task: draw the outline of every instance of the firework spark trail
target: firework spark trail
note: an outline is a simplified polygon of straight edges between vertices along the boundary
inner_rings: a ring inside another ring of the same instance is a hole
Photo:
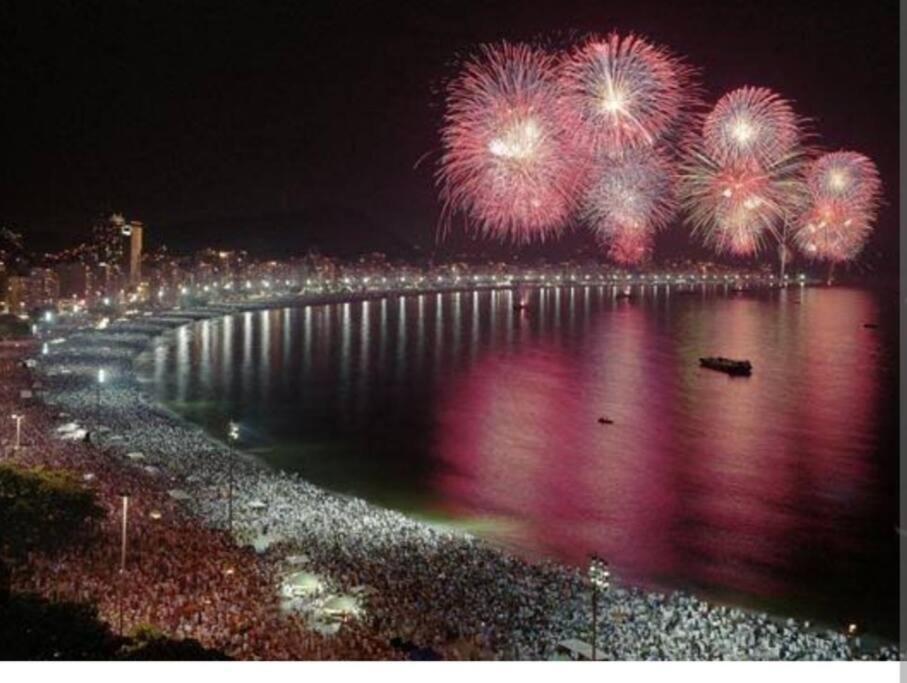
[[[448,89],[447,108],[442,136],[444,150],[438,177],[446,213],[463,212],[486,234],[519,242],[548,237],[564,226],[575,206],[576,184],[582,168],[572,158],[568,135],[563,126],[561,90],[555,75],[555,59],[548,54],[525,45],[504,44],[483,47],[479,55],[470,61]]]
[[[603,244],[620,241],[621,245],[615,252],[621,256],[619,260],[624,263],[633,263],[628,255],[636,253],[641,261],[650,249],[654,233],[663,228],[673,216],[676,209],[673,169],[665,154],[656,148],[635,148],[615,156],[602,156],[590,167],[588,183],[583,195],[581,213],[584,220]],[[635,240],[640,248],[631,247]]]
[[[632,34],[622,37],[615,32],[604,38],[593,38],[576,48],[562,61],[561,76],[565,96],[567,127],[575,132],[578,145],[593,155],[620,153],[630,147],[650,146],[672,131],[695,100],[691,69],[669,51]]]
[[[864,155],[854,152],[834,152],[823,155],[811,163],[805,174],[810,196],[810,205],[800,218],[794,238],[799,248],[808,258],[838,263],[851,260],[860,253],[872,229],[881,196],[881,183],[875,164]]]
[[[789,102],[767,88],[743,87],[725,94],[705,118],[702,128],[702,140],[704,148],[708,155],[722,164],[736,164],[753,161],[765,166],[776,164],[787,156],[801,144],[803,133],[801,126]]]

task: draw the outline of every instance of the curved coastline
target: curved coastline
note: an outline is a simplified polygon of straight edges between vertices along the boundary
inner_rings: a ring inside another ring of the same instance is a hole
[[[464,288],[404,292],[373,292],[326,297],[279,299],[245,305],[222,305],[137,318],[99,330],[78,331],[47,352],[42,371],[47,382],[46,404],[67,412],[98,434],[99,427],[112,430],[100,443],[113,453],[142,451],[148,463],[172,475],[192,498],[186,503],[197,520],[214,528],[225,528],[224,483],[230,457],[235,469],[234,538],[241,543],[274,544],[267,556],[281,566],[292,553],[302,553],[307,567],[321,574],[338,589],[349,590],[364,583],[377,592],[366,606],[366,618],[384,637],[406,634],[417,644],[444,649],[443,632],[484,631],[490,649],[500,657],[538,659],[552,655],[558,641],[586,637],[591,616],[589,590],[578,570],[552,563],[532,564],[464,531],[443,529],[353,497],[326,491],[295,475],[275,470],[253,456],[230,448],[199,426],[149,397],[136,377],[134,362],[179,328],[205,320],[263,309],[313,306],[476,289]],[[616,659],[884,659],[898,656],[889,645],[867,653],[857,642],[831,630],[817,631],[812,625],[731,607],[715,606],[680,591],[666,595],[620,586],[601,597],[603,616],[598,647],[603,655]],[[99,367],[107,367],[112,379],[96,412],[94,375]],[[408,564],[438,561],[421,576],[414,576]],[[459,572],[462,586],[453,585],[449,572]],[[438,613],[420,619],[427,608]],[[421,622],[409,629],[408,618]]]

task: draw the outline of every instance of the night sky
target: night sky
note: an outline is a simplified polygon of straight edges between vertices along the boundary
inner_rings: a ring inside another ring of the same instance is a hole
[[[393,2],[169,2],[162,0],[57,2],[30,0],[0,4],[0,79],[3,163],[0,224],[24,230],[32,247],[59,247],[83,238],[95,218],[114,209],[147,223],[151,238],[183,251],[210,243],[281,253],[317,245],[329,251],[380,249],[402,256],[434,252],[439,209],[434,182],[444,81],[455,73],[456,59],[484,41],[544,39],[554,45],[591,31],[636,31],[672,48],[698,67],[711,102],[727,89],[749,84],[772,87],[794,101],[799,114],[812,119],[823,147],[861,150],[877,161],[886,189],[886,203],[864,260],[874,271],[896,268],[898,239],[898,5],[894,2],[687,1],[425,2],[406,7]],[[687,250],[684,231],[679,226],[660,238],[656,257]],[[591,239],[576,235],[545,249],[557,258],[593,244]],[[443,257],[471,242],[457,237],[437,251]]]

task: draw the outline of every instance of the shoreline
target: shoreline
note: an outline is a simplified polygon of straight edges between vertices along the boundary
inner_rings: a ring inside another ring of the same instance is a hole
[[[354,497],[328,492],[305,481],[299,476],[272,469],[259,460],[231,448],[174,411],[150,399],[136,378],[134,362],[181,326],[223,316],[286,306],[312,306],[474,289],[370,293],[226,305],[165,313],[112,324],[104,330],[75,331],[43,357],[39,369],[49,387],[44,402],[90,424],[116,423],[111,430],[123,440],[111,438],[99,445],[115,452],[141,451],[148,463],[177,478],[192,497],[191,515],[207,527],[222,528],[224,521],[223,483],[228,459],[233,459],[238,485],[235,490],[234,517],[237,541],[272,536],[281,538],[288,550],[266,553],[268,561],[281,566],[295,550],[310,556],[305,564],[345,591],[363,583],[387,595],[367,601],[365,621],[383,637],[405,633],[408,619],[425,622],[411,629],[412,642],[444,651],[454,639],[481,634],[482,643],[497,656],[536,659],[552,656],[557,642],[571,638],[588,638],[590,592],[578,570],[548,562],[533,565],[467,532],[443,529]],[[602,596],[599,652],[615,659],[782,658],[849,659],[868,655],[841,633],[820,632],[789,619],[779,625],[779,617],[710,604],[679,591],[666,595],[621,586]],[[424,576],[412,576],[397,556],[398,538],[408,562],[448,553],[457,559],[453,563],[441,561]],[[92,416],[94,374],[102,364],[112,377],[99,410]],[[463,588],[439,589],[449,571],[466,573]],[[314,515],[325,529],[334,527],[341,539],[323,538],[307,523]],[[491,606],[470,596],[470,589],[490,584]],[[196,448],[192,456],[169,451],[160,442],[164,434],[182,450]],[[870,658],[889,658],[894,655],[886,645]],[[253,512],[249,504],[265,500],[266,512]],[[698,636],[721,631],[715,643]],[[423,606],[424,594],[442,599]],[[421,619],[426,607],[440,613]],[[477,570],[467,567],[478,557]],[[386,563],[372,561],[384,555]]]

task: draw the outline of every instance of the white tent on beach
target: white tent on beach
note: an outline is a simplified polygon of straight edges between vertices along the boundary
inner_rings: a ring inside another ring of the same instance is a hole
[[[355,597],[348,595],[337,595],[326,600],[322,608],[322,612],[327,615],[336,616],[353,615],[359,613],[360,609],[359,603]]]
[[[284,592],[289,595],[298,596],[308,596],[319,592],[324,588],[324,584],[320,578],[315,574],[310,572],[300,571],[287,576],[283,583]]]

